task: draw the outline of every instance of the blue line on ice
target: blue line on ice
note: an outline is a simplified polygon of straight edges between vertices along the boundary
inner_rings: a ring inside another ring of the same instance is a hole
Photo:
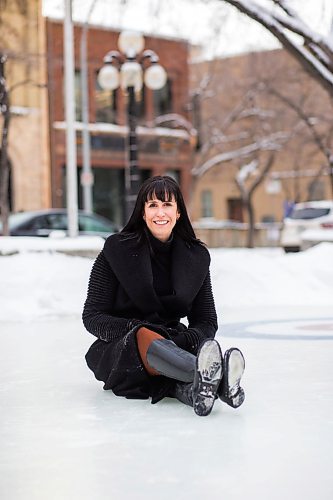
[[[322,318],[316,318],[306,319],[302,318],[296,319],[288,319],[253,321],[225,324],[220,325],[217,336],[261,339],[272,340],[333,340],[333,317],[326,317]],[[303,331],[309,331],[308,335]]]

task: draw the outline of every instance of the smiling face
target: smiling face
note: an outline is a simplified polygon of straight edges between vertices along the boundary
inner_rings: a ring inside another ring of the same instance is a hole
[[[173,229],[180,215],[178,211],[177,204],[173,196],[169,202],[167,198],[163,201],[162,201],[153,196],[153,198],[145,202],[143,219],[144,219],[148,228],[154,237],[163,242],[166,242],[170,237]]]

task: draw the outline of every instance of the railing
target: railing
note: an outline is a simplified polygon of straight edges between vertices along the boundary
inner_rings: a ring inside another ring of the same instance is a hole
[[[206,243],[208,247],[212,248],[225,247],[229,248],[236,247],[246,247],[248,224],[226,220],[220,220],[204,218],[200,220],[192,223],[197,237]],[[254,247],[275,247],[279,246],[281,223],[259,223],[255,224],[254,243]]]

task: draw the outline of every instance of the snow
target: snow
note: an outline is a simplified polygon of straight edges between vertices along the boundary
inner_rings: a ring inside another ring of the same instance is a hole
[[[332,264],[333,252],[333,245],[329,243],[324,243],[299,254],[283,254],[280,249],[260,250],[253,251],[246,249],[211,249],[212,261],[212,277],[219,297],[218,308],[222,317],[224,308],[237,305],[242,307],[255,306],[312,306],[323,305],[333,307],[333,268]]]
[[[75,240],[65,239],[14,237],[0,237],[0,253],[11,253],[15,251],[20,253],[0,257],[0,301],[1,305],[0,321],[16,321],[57,316],[80,316],[86,292],[89,275],[93,260],[88,258],[69,256],[58,252],[69,252],[71,247],[76,251],[86,251],[89,247],[97,254],[105,242],[100,238],[81,237]],[[333,268],[332,264],[333,248],[332,243],[323,243],[302,253],[285,255],[281,249],[211,249],[212,260],[211,271],[218,312],[222,319],[226,308],[261,306],[333,306]],[[27,295],[27,285],[30,291]]]
[[[178,138],[189,139],[189,133],[184,130],[173,129],[164,127],[151,127],[137,126],[137,130],[138,134],[154,136],[173,136]],[[128,126],[123,126],[114,124],[104,123],[90,123],[88,126],[88,130],[91,132],[100,132],[120,134],[126,136],[128,135]],[[62,130],[66,129],[66,122],[62,121],[54,122],[53,127],[56,129]],[[84,124],[81,122],[75,122],[74,125],[75,130],[83,130]]]
[[[244,184],[244,183],[249,176],[254,174],[256,172],[259,163],[258,160],[254,160],[249,163],[246,164],[241,167],[236,175],[237,182],[240,184]]]
[[[84,354],[95,339],[84,330],[80,317],[93,259],[66,255],[50,248],[42,251],[25,242],[17,254],[0,256],[0,364],[1,368],[0,397],[0,473],[1,497],[7,500],[87,500],[93,498],[100,500],[149,500],[158,499],[197,500],[205,498],[224,498],[228,500],[296,500],[333,499],[332,400],[333,369],[332,360],[333,321],[333,294],[332,243],[324,243],[299,254],[283,254],[280,249],[213,249],[211,271],[220,326],[217,338],[224,350],[236,344],[244,353],[246,364],[243,386],[246,393],[245,404],[235,411],[217,400],[211,415],[206,418],[197,417],[191,408],[168,398],[153,406],[148,401],[132,400],[116,397],[109,391],[105,391],[85,365]]]
[[[74,238],[65,237],[65,231],[52,231],[49,237],[0,237],[0,255],[5,255],[17,253],[23,253],[25,254],[30,251],[35,252],[65,252],[72,253],[96,252],[100,251],[104,243],[104,239],[100,237],[85,236],[81,236]]]
[[[285,141],[291,136],[288,133],[280,131],[259,139],[255,142],[239,148],[237,149],[221,153],[214,156],[202,164],[197,166],[192,169],[192,173],[196,176],[201,176],[210,169],[216,165],[231,161],[240,158],[249,156],[254,152],[262,150],[273,151],[281,148],[281,142]]]

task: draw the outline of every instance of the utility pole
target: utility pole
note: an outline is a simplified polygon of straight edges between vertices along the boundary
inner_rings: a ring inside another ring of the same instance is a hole
[[[68,233],[69,237],[77,237],[78,233],[78,198],[77,175],[76,133],[75,128],[75,103],[74,80],[74,70],[75,72],[74,57],[73,26],[72,17],[72,0],[64,0],[65,4],[64,35],[64,44],[65,80],[65,108],[66,130],[66,167],[67,201],[68,227]]]
[[[82,122],[83,127],[82,130],[82,166],[81,183],[83,194],[83,208],[85,212],[92,213],[93,209],[93,202],[92,189],[94,180],[91,165],[91,151],[90,144],[89,121],[89,103],[88,80],[88,66],[87,62],[88,58],[87,49],[87,42],[89,25],[89,21],[97,0],[93,0],[88,13],[87,18],[82,27],[80,49],[81,86]]]

